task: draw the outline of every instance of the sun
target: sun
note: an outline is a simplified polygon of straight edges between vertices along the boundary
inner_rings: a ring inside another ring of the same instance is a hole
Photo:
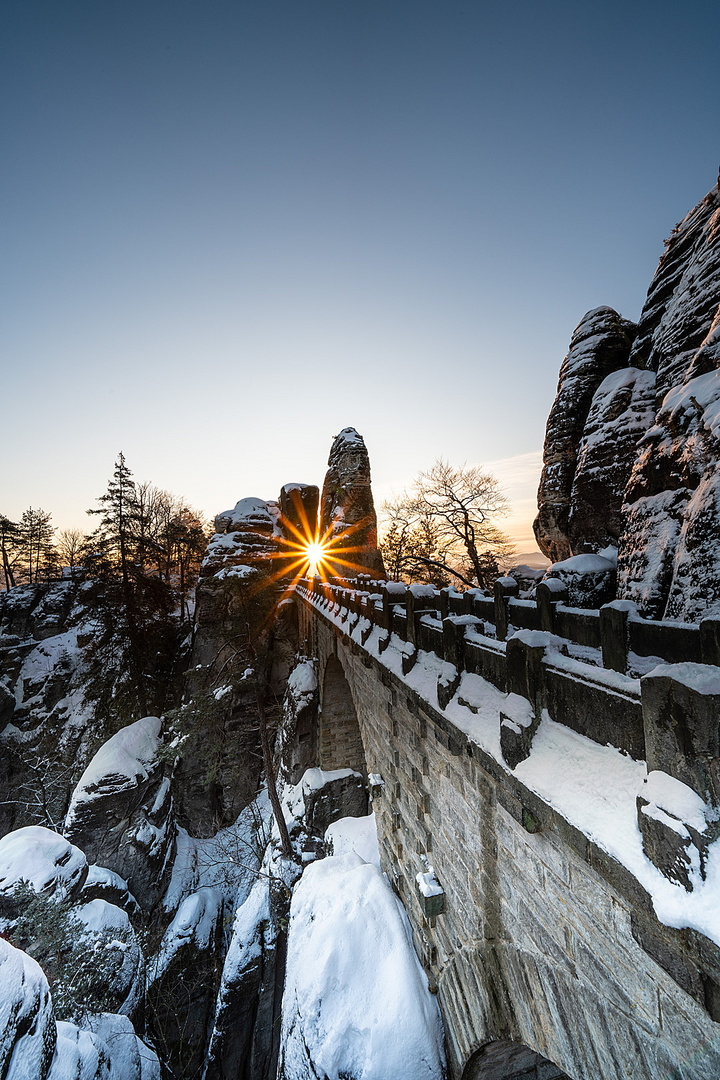
[[[307,572],[309,576],[314,577],[320,570],[326,554],[326,545],[316,540],[305,544],[305,554],[307,559],[308,567]]]

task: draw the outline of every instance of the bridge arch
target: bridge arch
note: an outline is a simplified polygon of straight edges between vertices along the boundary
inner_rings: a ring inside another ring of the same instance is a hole
[[[318,750],[320,766],[323,770],[350,768],[367,775],[367,767],[364,747],[356,710],[349,683],[340,660],[334,654],[327,659],[323,678],[318,721]]]
[[[497,1040],[487,1044],[475,1052],[466,1064],[462,1074],[462,1080],[570,1080],[566,1073],[557,1066],[524,1044],[505,1040]]]

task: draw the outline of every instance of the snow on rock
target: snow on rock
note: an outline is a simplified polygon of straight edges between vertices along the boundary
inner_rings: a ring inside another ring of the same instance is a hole
[[[421,872],[416,875],[416,881],[419,889],[423,896],[427,897],[440,895],[444,892],[435,875],[434,869],[431,865],[426,872]]]
[[[223,897],[219,890],[204,887],[184,899],[163,937],[158,953],[148,965],[148,982],[152,983],[162,976],[175,956],[182,950],[186,950],[190,947],[197,951],[203,951],[212,947],[221,918],[223,909]]]
[[[66,1021],[58,1021],[56,1048],[47,1080],[111,1080],[110,1050],[104,1041],[88,1030]]]
[[[566,587],[569,605],[584,608],[597,608],[614,599],[616,586],[616,573],[617,549],[609,547],[596,554],[580,554],[553,564],[548,568],[544,580],[559,580]]]
[[[86,1017],[86,1028],[67,1022],[57,1022],[57,1048],[47,1080],[160,1080],[161,1072],[157,1055],[136,1035],[132,1024],[125,1016],[109,1013],[102,1013]]]
[[[85,937],[89,949],[103,951],[110,972],[105,1004],[116,1012],[128,1015],[132,1014],[140,1003],[144,992],[145,980],[145,964],[139,941],[125,911],[103,899],[95,899],[88,903],[73,907],[72,912],[85,926]]]
[[[110,1013],[102,1013],[89,1016],[86,1023],[96,1037],[102,1040],[110,1051],[110,1080],[160,1080],[161,1076],[160,1066],[156,1053],[137,1036],[131,1022],[126,1016]]]
[[[688,785],[660,770],[650,770],[640,794],[648,805],[641,810],[649,816],[655,816],[663,812],[675,819],[676,823],[673,827],[679,832],[679,823],[690,826],[700,834],[706,829],[708,808],[703,799]]]
[[[28,883],[36,893],[50,895],[59,900],[77,895],[87,877],[88,865],[84,853],[60,834],[41,826],[29,826],[4,835],[0,841],[0,894],[10,894],[21,881]]]
[[[281,779],[286,783],[297,784],[307,767],[317,759],[317,731],[318,687],[314,662],[309,658],[301,658],[289,674],[282,706],[282,719],[277,738],[277,751],[281,760]]]
[[[141,904],[152,906],[163,887],[163,877],[173,846],[175,831],[169,777],[165,776],[166,768],[159,759],[161,721],[156,717],[146,717],[127,726],[110,738],[93,757],[73,793],[65,822],[64,834],[81,847],[92,861],[108,867],[123,877]]]
[[[182,900],[202,888],[211,888],[222,894],[226,903],[235,907],[247,897],[259,867],[267,840],[271,810],[267,792],[264,788],[255,801],[243,809],[234,823],[209,838],[193,838],[182,828],[178,829],[171,879],[163,903],[164,911],[176,912]]]
[[[317,689],[317,680],[314,663],[311,659],[305,658],[300,660],[291,673],[288,679],[287,686],[288,690],[297,699],[313,694]]]
[[[623,526],[622,510],[623,494],[636,456],[638,443],[653,423],[655,412],[655,373],[634,368],[623,368],[608,375],[597,389],[583,430],[570,499],[568,537],[573,551],[599,550],[611,544],[617,545]]]
[[[248,530],[249,529],[272,533],[275,529],[280,512],[278,504],[274,501],[267,501],[254,497],[247,497],[238,501],[233,509],[222,512],[215,517],[215,529],[217,534]]]
[[[133,917],[139,913],[140,909],[138,902],[129,890],[127,883],[120,875],[109,869],[95,864],[90,864],[88,873],[79,895],[79,899],[86,902],[95,899],[102,899],[123,909],[129,916]]]
[[[285,787],[281,801],[288,830],[291,835],[302,830],[322,836],[330,823],[344,816],[365,816],[367,812],[367,795],[362,774],[348,768],[322,771],[319,767],[306,770],[298,784]]]
[[[372,812],[367,817],[347,817],[339,819],[331,824],[325,831],[325,844],[329,854],[335,856],[343,855],[353,851],[365,861],[380,868],[380,857],[375,816]]]
[[[279,991],[282,972],[281,948],[284,940],[290,890],[301,871],[295,862],[284,860],[272,843],[267,850],[257,878],[248,896],[235,913],[230,944],[223,969],[207,1056],[207,1076],[250,1076],[252,1061],[253,1075],[265,1075],[276,1058],[279,1039]]]
[[[157,954],[148,967],[147,999],[155,1030],[162,1033],[163,1057],[169,1073],[178,1076],[196,1076],[200,1074],[213,1010],[222,936],[223,896],[217,889],[201,888],[182,902],[172,922],[166,931]]]
[[[77,812],[78,804],[91,801],[95,798],[137,787],[138,781],[148,779],[150,772],[157,764],[157,755],[160,742],[161,720],[150,715],[123,728],[109,739],[95,755],[81,777],[74,791],[66,820],[66,827],[70,829]]]
[[[576,332],[561,372],[557,398],[548,420],[544,469],[538,496],[540,510],[535,525],[539,545],[554,559],[601,546],[607,539],[617,542],[619,550],[617,596],[635,601],[644,616],[694,622],[720,614],[720,307],[717,296],[720,267],[720,193],[716,185],[671,233],[650,287],[629,354],[621,364],[613,364],[594,385],[595,319],[605,308],[586,316]],[[584,401],[592,390],[592,404],[588,412]]]
[[[47,980],[39,965],[25,953],[0,938],[0,1076],[5,1080],[45,1080],[56,1045],[56,1027]]]
[[[443,1030],[437,1001],[429,992],[426,978],[414,952],[406,914],[379,870],[354,853],[322,860],[309,866],[295,889],[291,905],[286,979],[283,998],[281,1048],[278,1076],[286,1080],[299,1080],[308,1076],[324,1076],[331,1080],[351,1077],[355,1080],[436,1080],[444,1076]]]

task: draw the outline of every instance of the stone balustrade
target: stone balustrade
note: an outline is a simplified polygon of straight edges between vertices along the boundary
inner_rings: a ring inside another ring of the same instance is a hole
[[[543,713],[602,745],[608,743],[649,764],[648,790],[638,800],[638,819],[646,854],[665,875],[691,891],[693,875],[704,878],[709,845],[720,835],[720,669],[713,661],[719,660],[720,620],[710,619],[697,626],[639,619],[630,603],[615,601],[596,611],[565,607],[563,585],[552,581],[540,584],[536,601],[519,600],[515,579],[499,578],[492,597],[481,590],[459,591],[382,581],[360,575],[355,581],[302,579],[298,586],[307,598],[352,614],[350,629],[366,619],[360,638],[364,645],[374,627],[381,629],[380,653],[389,645],[392,634],[402,646],[402,673],[411,671],[422,651],[434,653],[446,663],[437,685],[439,707],[446,708],[456,692],[463,671],[479,675],[500,690],[527,703],[523,719],[501,713],[499,719],[502,754],[511,769],[528,756]],[[637,679],[626,674],[630,653],[657,658],[659,665]],[[570,653],[573,645],[597,650],[596,666]]]

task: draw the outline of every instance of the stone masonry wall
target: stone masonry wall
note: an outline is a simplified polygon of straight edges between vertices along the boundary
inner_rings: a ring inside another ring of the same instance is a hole
[[[386,668],[305,603],[299,602],[302,631],[318,657],[321,678],[330,659],[337,656],[350,686],[361,731],[368,771],[381,774],[386,786],[374,801],[383,866],[408,910],[417,950],[433,987],[437,988],[446,1026],[451,1077],[458,1080],[477,1049],[496,1039],[525,1044],[564,1070],[574,1080],[705,1080],[720,1075],[720,1027],[710,1016],[720,1017],[718,949],[698,933],[672,930],[657,922],[647,893],[629,873],[512,776]],[[443,914],[425,916],[415,878],[431,864],[445,893]]]

